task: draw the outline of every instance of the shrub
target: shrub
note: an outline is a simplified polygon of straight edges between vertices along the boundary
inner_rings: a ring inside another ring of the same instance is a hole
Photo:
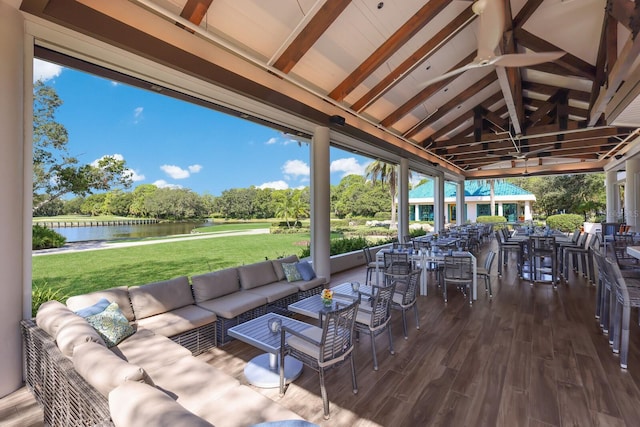
[[[501,216],[478,216],[476,220],[477,223],[500,223],[508,221],[505,217]]]
[[[390,220],[391,218],[391,213],[389,212],[378,212],[374,215],[374,219],[381,221]]]
[[[549,227],[553,229],[557,229],[563,232],[571,232],[579,228],[583,225],[584,219],[582,215],[574,214],[560,214],[547,217],[546,223]]]
[[[370,245],[369,241],[363,237],[350,237],[352,238],[332,239],[330,243],[330,254],[331,256],[360,250]],[[310,247],[308,246],[301,252],[300,258],[310,257]],[[397,240],[395,239],[390,239],[383,241],[378,241],[376,244],[382,245]]]
[[[68,296],[62,294],[59,289],[53,289],[48,286],[47,282],[44,282],[41,284],[32,283],[32,315],[34,318],[41,304],[48,301],[52,300],[56,300],[64,303],[68,297]]]
[[[44,226],[36,224],[32,226],[32,250],[55,248],[61,247],[66,243],[66,238],[58,233]]]
[[[410,237],[413,238],[426,235],[426,230],[420,228],[418,229],[411,229],[409,232]]]

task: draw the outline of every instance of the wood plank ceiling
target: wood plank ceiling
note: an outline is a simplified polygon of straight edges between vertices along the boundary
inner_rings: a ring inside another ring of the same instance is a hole
[[[469,0],[280,0],[275,3],[262,0],[133,0],[126,7],[157,17],[192,34],[232,51],[238,57],[301,87],[342,110],[347,124],[365,122],[395,139],[411,143],[442,166],[467,177],[518,176],[523,170],[534,175],[600,170],[630,141],[640,121],[616,125],[606,114],[610,101],[638,67],[640,16],[640,5],[635,0],[496,0],[504,4],[504,27],[496,54],[562,51],[567,52],[558,60],[528,67],[511,68],[492,66],[473,69],[426,86],[425,82],[474,61],[479,35],[478,20]],[[56,13],[56,6],[65,2],[24,0],[22,9],[107,40],[107,36],[79,21],[88,18],[86,13]],[[106,15],[110,12],[96,1],[84,0],[83,4]],[[114,13],[110,18],[125,21]],[[117,41],[127,49],[126,41]]]

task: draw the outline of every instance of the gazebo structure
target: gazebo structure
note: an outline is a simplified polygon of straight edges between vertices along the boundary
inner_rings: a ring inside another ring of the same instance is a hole
[[[464,182],[464,217],[468,221],[474,222],[478,216],[496,215],[503,216],[510,222],[532,219],[532,203],[536,200],[535,195],[513,184],[501,180],[494,182],[494,201],[495,211],[491,213],[491,183],[474,180]],[[409,220],[432,221],[434,216],[434,182],[430,180],[409,191]],[[458,222],[457,207],[457,186],[450,183],[445,183],[444,193],[445,223]]]
[[[31,263],[33,58],[39,58],[180,99],[265,125],[310,142],[311,186],[311,253],[317,273],[330,278],[329,233],[330,145],[398,165],[399,238],[408,234],[410,170],[434,179],[434,221],[437,229],[445,224],[445,181],[462,189],[468,180],[530,175],[606,172],[608,219],[625,212],[627,224],[638,228],[640,159],[640,36],[640,4],[629,0],[484,0],[480,1],[422,0],[383,1],[345,0],[307,0],[270,2],[259,0],[0,0],[0,240],[2,281],[0,285],[0,398],[22,386],[20,320],[31,315]],[[457,212],[464,212],[464,191],[456,191]],[[624,210],[616,189],[625,185]]]

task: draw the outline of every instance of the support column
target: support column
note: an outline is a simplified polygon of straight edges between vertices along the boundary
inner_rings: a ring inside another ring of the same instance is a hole
[[[405,158],[401,158],[399,163],[398,184],[398,241],[402,242],[405,236],[409,236],[409,206],[408,202],[409,182],[409,173],[408,160]]]
[[[462,225],[466,223],[466,216],[464,207],[465,203],[465,181],[460,181],[462,182],[457,183],[456,190],[456,222],[458,225]]]
[[[444,200],[445,196],[444,191],[444,176],[435,176],[434,179],[434,228],[437,233],[445,227]]]
[[[23,378],[20,321],[23,317],[30,317],[31,225],[31,168],[25,168],[26,160],[31,161],[31,145],[24,142],[31,139],[31,124],[25,126],[25,111],[30,111],[32,107],[25,85],[30,82],[25,79],[26,48],[23,17],[17,9],[0,0],[0,67],[0,152],[0,219],[0,270],[2,274],[0,285],[0,358],[0,399],[21,387]],[[29,210],[24,212],[28,204]]]
[[[503,210],[503,204],[504,203],[500,202],[498,204],[498,216],[502,216],[504,215]]]
[[[638,227],[640,223],[638,216],[640,212],[640,198],[638,195],[638,191],[640,191],[640,159],[630,159],[625,162],[626,175],[624,197],[625,217],[625,221],[627,225],[631,226],[631,230],[635,232],[639,231]]]
[[[619,187],[617,181],[617,170],[608,170],[605,175],[606,197],[606,222],[617,222],[618,220],[620,209]]]
[[[329,127],[316,127],[310,150],[311,176],[310,192],[311,204],[311,256],[313,260],[314,269],[317,275],[330,279],[331,272],[330,257],[330,145]]]
[[[531,203],[531,202],[527,200],[527,201],[524,202],[524,217],[525,221],[527,221],[532,220]]]
[[[421,205],[417,204],[415,205],[414,206],[414,217],[416,221],[420,221],[420,206]]]

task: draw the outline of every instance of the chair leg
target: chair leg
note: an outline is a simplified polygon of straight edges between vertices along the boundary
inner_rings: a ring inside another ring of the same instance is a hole
[[[354,361],[353,352],[352,352],[350,356],[349,355],[350,361],[352,376],[353,393],[357,395],[358,391],[356,376],[356,373]]]
[[[420,329],[419,322],[419,317],[418,312],[417,305],[418,304],[414,303],[413,308],[415,316],[416,328],[416,329]]]
[[[620,364],[622,369],[627,369],[628,357],[629,334],[630,312],[631,310],[629,306],[624,306],[620,327],[620,333],[621,337],[620,344]]]
[[[406,315],[406,311],[403,307],[402,312],[403,327],[404,337],[406,341],[408,339],[407,326]]]
[[[371,340],[371,344],[373,359],[373,366],[375,371],[379,370],[378,369],[378,365],[376,352],[375,343],[375,336],[372,331],[370,335]]]
[[[621,332],[621,328],[623,321],[623,310],[622,304],[616,301],[615,309],[614,314],[614,323],[613,332],[610,328],[610,332],[609,336],[614,338],[609,342],[613,345],[612,346],[613,353],[618,354],[620,350]]]
[[[323,402],[324,414],[324,418],[325,420],[329,419],[330,415],[329,410],[329,402],[324,381],[324,369],[320,367],[319,372],[319,379],[321,391],[321,394]]]
[[[395,351],[393,347],[393,341],[391,327],[390,321],[387,325],[388,336],[389,340],[389,348],[390,354],[394,355],[395,353]]]

